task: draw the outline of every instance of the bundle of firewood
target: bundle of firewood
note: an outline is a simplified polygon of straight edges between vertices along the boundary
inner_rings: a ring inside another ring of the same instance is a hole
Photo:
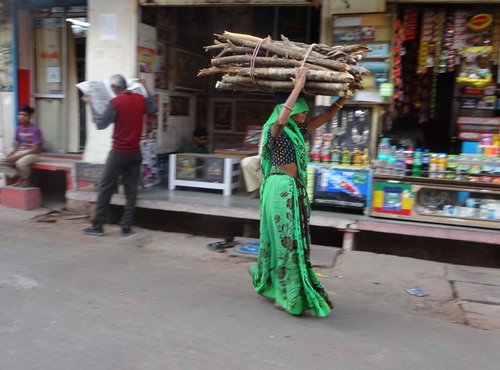
[[[216,88],[220,90],[247,91],[291,92],[294,85],[292,79],[295,75],[296,68],[303,66],[309,68],[304,89],[306,93],[317,95],[332,95],[352,98],[358,90],[363,89],[362,78],[369,71],[357,64],[370,49],[362,45],[349,45],[329,46],[321,44],[309,44],[291,41],[282,35],[281,41],[276,41],[269,38],[263,39],[248,35],[232,33],[225,31],[223,35],[215,34],[216,38],[213,45],[205,47],[205,51],[220,51],[217,55],[211,59],[211,67],[199,71],[198,76],[204,77],[215,74],[222,74],[221,80],[216,82]]]

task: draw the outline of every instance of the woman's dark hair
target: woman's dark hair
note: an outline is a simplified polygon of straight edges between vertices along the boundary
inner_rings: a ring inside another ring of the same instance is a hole
[[[27,105],[21,105],[18,110],[19,112],[23,112],[29,114],[31,116],[33,114],[34,110],[33,108]]]

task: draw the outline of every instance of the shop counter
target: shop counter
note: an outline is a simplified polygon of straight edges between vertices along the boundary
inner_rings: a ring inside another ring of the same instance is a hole
[[[500,229],[500,184],[496,182],[462,181],[442,179],[417,177],[401,177],[381,175],[375,175],[373,185],[373,199],[370,216],[447,224],[485,228]]]
[[[183,153],[181,154],[171,154],[169,158],[169,189],[173,190],[178,186],[211,189],[222,190],[224,195],[231,195],[234,189],[239,188],[240,164],[240,158],[233,156],[226,156],[205,154]]]

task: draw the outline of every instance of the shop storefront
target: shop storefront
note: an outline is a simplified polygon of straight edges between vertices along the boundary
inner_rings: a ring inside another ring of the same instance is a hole
[[[380,92],[381,84],[389,82],[391,69],[391,52],[392,16],[385,12],[385,1],[374,1],[368,6],[359,0],[347,3],[322,2],[320,10],[307,1],[275,2],[250,2],[244,5],[217,3],[215,7],[201,2],[190,2],[189,6],[179,7],[175,1],[157,1],[153,4],[143,1],[141,11],[141,25],[139,29],[139,39],[155,40],[156,45],[138,45],[138,61],[142,77],[154,85],[160,108],[158,114],[150,119],[149,128],[157,139],[159,155],[176,151],[184,141],[189,140],[194,126],[206,127],[210,134],[211,148],[214,154],[241,157],[256,153],[258,141],[248,139],[259,135],[258,130],[273,108],[273,95],[268,93],[226,92],[215,91],[215,78],[196,78],[196,71],[209,66],[212,55],[204,52],[203,47],[213,43],[214,33],[222,34],[224,30],[262,37],[269,35],[275,40],[284,35],[292,40],[307,43],[363,43],[374,50],[366,58],[365,67],[374,73],[366,79],[364,90],[346,106],[341,115],[317,132],[313,137],[329,137],[328,143],[315,141],[311,146],[321,151],[340,151],[344,154],[342,163],[319,163],[311,156],[311,177],[321,178],[320,173],[335,173],[334,178],[349,176],[338,183],[343,185],[353,181],[352,172],[355,182],[362,181],[362,201],[355,192],[352,199],[329,200],[331,191],[336,192],[336,188],[316,189],[316,203],[364,212],[369,204],[372,174],[369,163],[375,152],[381,114],[388,102]],[[332,102],[332,97],[310,97],[309,101],[316,113]],[[339,189],[348,197],[351,190],[344,187]],[[189,174],[198,172],[202,178],[205,171],[192,170]],[[147,64],[152,55],[157,63]],[[200,184],[204,178],[190,179]],[[184,27],[195,23],[198,27]],[[144,31],[149,37],[142,37]]]
[[[2,81],[0,98],[9,100],[9,90],[18,92],[19,100],[36,106],[49,150],[63,152],[79,151],[85,141],[84,162],[103,163],[109,148],[111,130],[97,132],[84,108],[80,107],[75,84],[82,80],[104,80],[114,73],[143,78],[155,93],[159,108],[157,114],[148,118],[143,149],[150,161],[145,167],[159,167],[147,184],[154,185],[167,173],[168,155],[179,151],[197,125],[209,131],[210,149],[214,155],[241,157],[256,152],[256,141],[250,147],[244,137],[255,137],[273,106],[273,94],[224,91],[215,90],[215,77],[196,78],[198,70],[209,66],[212,55],[203,49],[214,42],[214,34],[225,30],[276,39],[282,34],[298,42],[331,44],[364,44],[371,48],[361,63],[372,73],[363,80],[364,87],[333,120],[310,136],[310,196],[317,207],[368,213],[373,216],[498,228],[500,213],[498,142],[500,122],[498,100],[500,25],[500,1],[469,4],[461,1],[371,1],[323,1],[319,7],[309,1],[251,1],[243,3],[231,1],[140,1],[104,2],[90,0],[84,4],[69,1],[23,2],[23,7],[16,8],[18,37],[11,63],[19,74],[9,84],[4,53],[0,64]],[[309,103],[317,112],[332,103],[333,96],[311,96]],[[210,160],[210,171],[194,171],[202,177],[191,180],[203,183],[208,173],[216,177],[224,171],[213,166],[220,162]],[[14,106],[6,110],[4,104],[0,117],[6,127],[6,114],[13,116]],[[2,31],[1,45],[11,41]],[[4,143],[9,140],[9,130],[4,130]],[[2,22],[0,27],[12,27],[11,23]]]
[[[262,37],[270,36],[274,39],[280,39],[280,34],[305,43],[319,42],[319,31],[320,9],[312,6],[309,1],[291,1],[286,3],[274,1],[238,3],[232,1],[215,3],[204,1],[181,2],[169,1],[158,1],[153,4],[142,0],[140,11],[141,16],[138,33],[137,63],[140,77],[145,80],[155,92],[159,109],[157,114],[148,118],[147,136],[156,141],[160,176],[167,175],[168,156],[179,151],[184,144],[191,142],[194,127],[204,127],[209,134],[209,150],[214,156],[178,156],[176,167],[175,175],[171,175],[170,183],[171,187],[186,181],[194,187],[212,188],[218,175],[223,176],[226,166],[220,157],[243,157],[256,154],[261,128],[274,106],[272,93],[219,91],[214,88],[217,77],[197,77],[198,70],[209,67],[214,53],[205,51],[206,46],[213,44],[216,34],[222,34],[225,30]],[[311,104],[314,104],[314,97],[310,97]]]
[[[500,114],[498,103],[498,79],[500,28],[499,20],[500,6],[499,2],[477,2],[470,4],[438,1],[432,2],[396,1],[392,8],[395,17],[393,71],[394,95],[384,117],[382,138],[379,142],[377,159],[374,170],[373,197],[371,212],[373,216],[500,229],[500,178],[499,145]]]

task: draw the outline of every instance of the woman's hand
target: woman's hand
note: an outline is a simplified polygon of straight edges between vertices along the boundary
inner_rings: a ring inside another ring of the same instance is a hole
[[[296,69],[296,70],[294,79],[292,79],[295,85],[295,87],[300,89],[301,90],[303,89],[305,85],[307,72],[309,71],[309,68],[305,67],[300,67]]]

